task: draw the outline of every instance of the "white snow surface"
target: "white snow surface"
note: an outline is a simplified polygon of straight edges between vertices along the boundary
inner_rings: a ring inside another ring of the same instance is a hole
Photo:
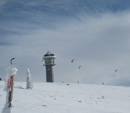
[[[5,112],[3,112],[4,104],[5,106],[6,97],[6,93],[4,89],[5,82],[1,81],[0,82],[0,113],[130,113],[130,88],[128,87],[115,86],[99,85],[86,84],[70,83],[37,83],[39,82],[32,84],[34,85],[33,89],[26,89],[26,82],[15,82],[14,84],[13,103],[12,101],[13,107]]]

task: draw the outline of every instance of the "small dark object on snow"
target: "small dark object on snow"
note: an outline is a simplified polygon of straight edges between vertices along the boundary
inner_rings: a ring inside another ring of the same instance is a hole
[[[101,84],[104,85],[104,82]]]
[[[104,99],[104,96],[102,96],[102,99]]]
[[[46,107],[46,105],[41,105],[44,107]]]
[[[68,86],[70,85],[68,84],[67,84]]]
[[[0,82],[2,80],[0,77]]]
[[[81,100],[77,102],[83,102]]]

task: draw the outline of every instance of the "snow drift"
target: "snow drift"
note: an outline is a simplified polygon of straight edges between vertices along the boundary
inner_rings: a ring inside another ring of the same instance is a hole
[[[130,88],[128,87],[123,87],[100,85],[81,84],[65,83],[36,83],[32,84],[34,85],[33,89],[26,89],[26,82],[15,82],[14,87],[14,91],[13,100],[12,105],[13,103],[13,107],[5,113],[56,113],[130,113]],[[4,107],[6,99],[6,92],[4,92],[4,82],[0,80],[0,113],[4,113],[2,111]]]

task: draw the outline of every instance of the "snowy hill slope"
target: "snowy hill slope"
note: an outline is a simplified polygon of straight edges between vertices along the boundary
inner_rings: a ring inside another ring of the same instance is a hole
[[[13,108],[12,106],[11,111],[5,112],[8,113],[36,113],[130,113],[130,88],[128,87],[120,87],[101,85],[97,85],[79,84],[75,84],[69,83],[71,84],[63,83],[35,83],[33,84],[34,86],[32,90],[27,90],[26,87],[26,83],[24,82],[15,82],[14,87],[13,104]],[[6,92],[3,91],[4,87],[4,82],[0,82],[0,113],[6,113],[2,111],[4,107],[6,95]]]

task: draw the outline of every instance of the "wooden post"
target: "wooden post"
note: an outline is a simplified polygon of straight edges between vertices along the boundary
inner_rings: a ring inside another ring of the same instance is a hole
[[[15,75],[11,76],[11,103],[12,101],[13,96],[13,92],[14,80],[14,76]]]
[[[12,58],[10,61],[11,66],[6,69],[7,77],[6,75],[7,80],[7,84],[6,82],[7,86],[5,88],[6,92],[7,90],[6,102],[5,106],[10,108],[11,107],[12,107],[13,94],[14,84],[14,77],[16,74],[18,70],[17,68],[13,66],[12,61],[13,60],[16,58]]]
[[[9,103],[9,107],[10,107],[13,105],[11,104],[13,96],[13,92],[14,80],[14,75],[11,75],[9,79],[9,83],[8,86],[10,89],[8,93],[9,93],[9,98],[8,99]]]

